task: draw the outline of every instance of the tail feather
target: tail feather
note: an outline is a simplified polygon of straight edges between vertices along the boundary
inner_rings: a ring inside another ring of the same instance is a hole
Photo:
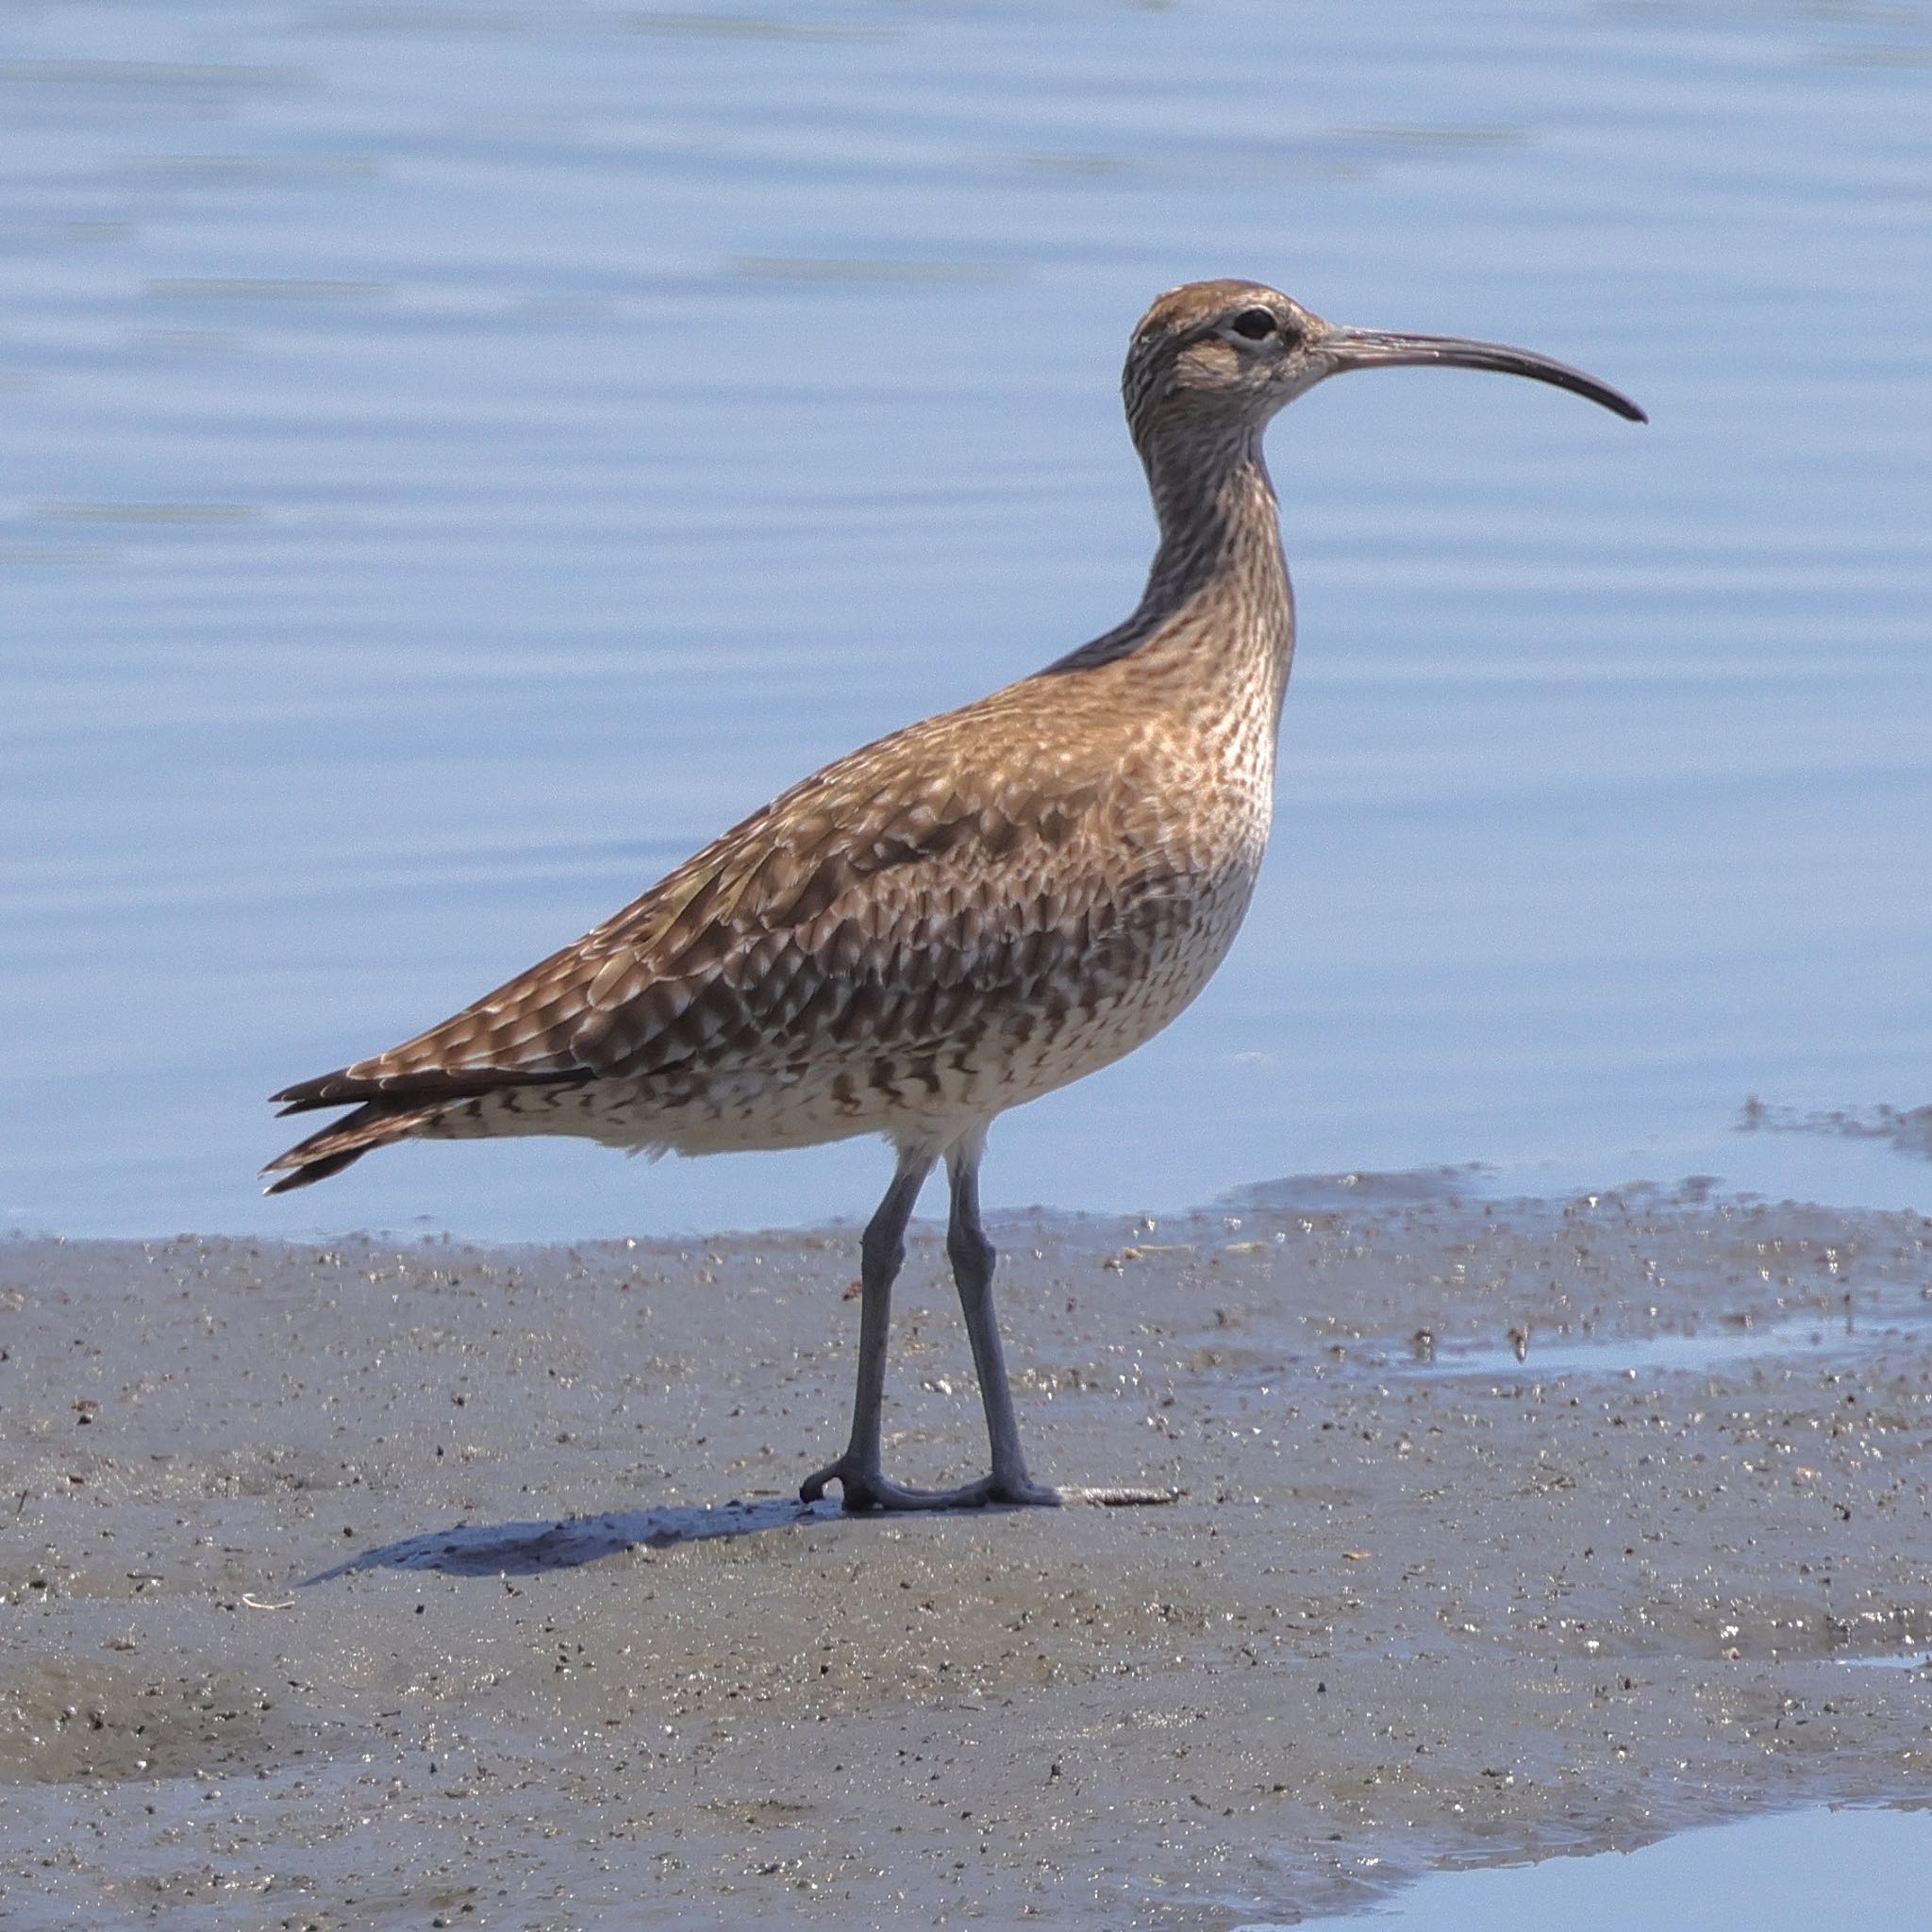
[[[525,1072],[511,1068],[481,1068],[423,1069],[379,1075],[359,1074],[347,1068],[294,1084],[269,1096],[283,1116],[327,1108],[375,1102],[397,1104],[445,1103],[478,1097],[509,1087],[579,1084],[591,1075],[581,1068]]]
[[[455,1108],[506,1090],[582,1084],[588,1076],[581,1070],[526,1072],[492,1069],[423,1070],[377,1078],[346,1068],[291,1086],[270,1096],[271,1104],[279,1103],[278,1117],[347,1105],[354,1110],[282,1153],[261,1171],[281,1175],[264,1191],[272,1195],[309,1185],[344,1170],[365,1152],[417,1134]]]
[[[450,1108],[450,1101],[413,1105],[375,1101],[358,1108],[345,1117],[301,1141],[267,1164],[261,1173],[282,1174],[264,1191],[272,1195],[313,1184],[343,1170],[365,1153],[419,1132]]]
[[[268,1195],[281,1194],[308,1186],[326,1178],[353,1164],[365,1150],[358,1149],[315,1159],[272,1182],[263,1191]],[[272,1171],[265,1167],[263,1174]]]

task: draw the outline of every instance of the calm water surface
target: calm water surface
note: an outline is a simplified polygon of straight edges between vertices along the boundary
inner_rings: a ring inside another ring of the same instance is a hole
[[[1273,856],[1246,935],[1207,997],[1149,1051],[1000,1125],[990,1197],[1144,1208],[1291,1172],[1479,1160],[1529,1186],[1710,1171],[1781,1191],[1932,1207],[1932,1170],[1876,1144],[1728,1131],[1747,1095],[1796,1110],[1928,1099],[1932,333],[1932,11],[1902,5],[940,4],[608,7],[151,4],[0,13],[0,1222],[77,1233],[428,1224],[520,1238],[759,1224],[867,1209],[884,1170],[876,1146],[645,1169],[574,1144],[402,1149],[292,1202],[259,1202],[252,1170],[284,1142],[260,1096],[432,1022],[615,908],[724,824],[848,745],[1021,675],[1119,619],[1137,596],[1152,530],[1113,388],[1126,331],[1155,291],[1210,273],[1271,278],[1339,320],[1511,339],[1589,366],[1650,407],[1647,431],[1532,385],[1420,370],[1336,382],[1292,408],[1270,441],[1303,617]]]
[[[1298,1932],[1629,1932],[1668,1925],[1677,1932],[1932,1932],[1932,1899],[1924,1881],[1932,1857],[1932,1816],[1924,1812],[1815,1809],[1698,1831],[1631,1853],[1552,1858],[1539,1865],[1437,1874],[1420,1882],[1385,1909],[1362,1916],[1303,1920]],[[1287,1928],[1255,1924],[1238,1932],[1287,1932]]]

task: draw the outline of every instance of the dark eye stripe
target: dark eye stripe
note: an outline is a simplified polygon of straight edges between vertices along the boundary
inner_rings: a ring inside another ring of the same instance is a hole
[[[1234,318],[1231,325],[1237,333],[1249,340],[1259,341],[1274,333],[1277,326],[1277,320],[1272,311],[1259,308],[1253,308],[1242,311]]]

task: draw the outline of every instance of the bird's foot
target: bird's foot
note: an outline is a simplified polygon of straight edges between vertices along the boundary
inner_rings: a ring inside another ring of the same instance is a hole
[[[843,1509],[850,1514],[874,1509],[891,1511],[937,1510],[995,1507],[1058,1507],[1064,1501],[1089,1500],[1085,1492],[1068,1492],[1018,1476],[991,1474],[954,1489],[940,1491],[912,1489],[888,1481],[876,1468],[866,1468],[845,1455],[810,1476],[800,1486],[800,1500],[808,1503],[820,1500],[832,1480],[841,1484]]]

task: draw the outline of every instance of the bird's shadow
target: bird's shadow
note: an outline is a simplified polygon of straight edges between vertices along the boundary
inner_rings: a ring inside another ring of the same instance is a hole
[[[303,1588],[322,1584],[365,1570],[388,1568],[465,1577],[525,1576],[574,1568],[639,1548],[658,1550],[707,1540],[739,1537],[842,1519],[838,1502],[803,1503],[793,1498],[773,1498],[714,1506],[655,1508],[563,1519],[483,1524],[461,1524],[368,1550],[303,1580]]]

